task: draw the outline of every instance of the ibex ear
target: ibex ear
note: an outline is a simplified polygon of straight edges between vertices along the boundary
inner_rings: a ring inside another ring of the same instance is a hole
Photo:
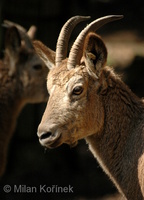
[[[34,41],[33,43],[34,49],[35,47],[36,52],[44,62],[49,69],[52,69],[50,68],[54,67],[55,63],[55,52],[49,48],[45,46],[42,42],[38,41]]]
[[[98,74],[101,68],[105,66],[107,58],[107,51],[106,47],[104,43],[100,37],[94,33],[89,33],[86,38],[85,41],[83,52],[83,58],[86,65],[89,68],[94,72],[97,74]]]
[[[16,27],[12,26],[14,27],[9,28],[6,33],[5,43],[5,47],[6,51],[8,51],[9,56],[13,58],[14,60],[17,55],[21,46],[21,38],[19,33]]]
[[[16,27],[12,26],[14,27],[11,27],[7,30],[5,40],[5,51],[9,59],[9,76],[11,76],[15,73],[16,69],[16,62],[19,55],[19,53],[21,46],[21,38],[19,33]]]

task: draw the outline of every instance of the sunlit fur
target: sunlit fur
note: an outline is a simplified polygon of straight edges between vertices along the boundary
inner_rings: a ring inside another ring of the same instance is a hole
[[[63,143],[74,144],[80,139],[85,138],[91,151],[110,178],[124,197],[129,200],[142,200],[144,197],[144,186],[143,188],[144,177],[143,173],[144,165],[144,102],[135,95],[131,91],[114,71],[110,67],[106,67],[106,63],[107,53],[106,48],[100,37],[93,33],[89,33],[86,37],[83,52],[83,56],[81,59],[81,64],[76,66],[70,70],[67,69],[67,60],[63,61],[58,68],[52,68],[48,76],[47,86],[50,97],[41,122],[38,129],[38,136],[42,145],[48,148],[52,148],[57,147]],[[83,88],[83,92],[79,95],[74,95],[73,90],[78,84]],[[40,53],[46,55],[44,51]]]

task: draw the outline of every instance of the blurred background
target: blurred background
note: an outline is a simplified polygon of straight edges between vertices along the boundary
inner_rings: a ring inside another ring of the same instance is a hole
[[[99,165],[90,152],[85,141],[81,140],[75,148],[71,148],[67,145],[63,145],[56,149],[45,151],[40,145],[37,136],[37,128],[45,108],[46,104],[39,104],[35,105],[27,105],[23,110],[19,117],[16,130],[11,142],[9,149],[7,168],[5,174],[0,181],[0,199],[5,200],[13,200],[36,199],[40,200],[47,199],[53,200],[57,199],[68,200],[96,200],[108,195],[112,195],[116,193],[115,187],[104,173]],[[55,0],[0,0],[0,23],[2,24],[3,20],[8,19],[21,25],[27,29],[33,24],[37,26],[37,31],[36,38],[40,40],[54,51],[61,26],[70,18],[75,15],[80,15],[91,16],[90,22],[96,18],[111,14],[120,14],[125,15],[123,19],[104,26],[98,32],[103,38],[107,46],[109,55],[108,60],[108,64],[114,66],[116,71],[123,76],[121,77],[139,97],[144,96],[144,27],[143,23],[144,19],[144,1],[140,0],[116,0]],[[50,187],[53,185],[64,187],[73,186],[73,193],[54,193],[50,192],[45,194],[43,193],[16,193],[12,192],[8,193],[3,193],[3,187],[7,184],[11,186],[18,185],[23,185],[39,187],[41,185],[45,185]],[[0,57],[3,57],[4,46],[3,42],[5,37],[3,28],[0,26]],[[77,26],[72,35],[70,43],[71,45],[79,32],[86,26],[85,22]]]

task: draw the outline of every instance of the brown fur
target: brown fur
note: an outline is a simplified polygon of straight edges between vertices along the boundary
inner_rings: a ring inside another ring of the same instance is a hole
[[[144,102],[135,95],[121,80],[117,74],[109,67],[105,66],[107,55],[106,47],[100,37],[93,33],[89,33],[86,37],[83,52],[83,56],[81,60],[81,64],[70,70],[67,69],[67,60],[63,61],[59,68],[52,68],[49,73],[47,85],[50,96],[48,103],[41,122],[38,129],[38,134],[40,142],[44,147],[53,148],[65,143],[70,145],[75,143],[80,139],[85,138],[93,154],[97,159],[104,170],[114,183],[122,195],[129,200],[144,199],[144,189],[143,185],[144,181],[144,130]],[[46,56],[45,50],[39,54],[41,57]]]
[[[8,146],[16,125],[16,121],[19,114],[23,107],[28,103],[38,103],[47,101],[48,97],[46,86],[46,78],[48,73],[48,69],[45,65],[36,54],[33,48],[29,47],[21,38],[17,28],[16,27],[12,27],[7,30],[5,46],[5,52],[4,59],[0,63],[0,176],[2,176],[4,172],[6,164],[6,161]]]

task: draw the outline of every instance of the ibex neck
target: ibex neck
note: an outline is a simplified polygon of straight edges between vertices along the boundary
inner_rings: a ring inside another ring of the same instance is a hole
[[[24,105],[23,104],[25,103],[23,103],[21,95],[22,91],[22,86],[19,80],[19,84],[18,82],[16,78],[17,77],[9,76],[8,74],[9,70],[8,70],[7,66],[0,65],[0,71],[2,76],[0,78],[0,86],[1,90],[0,95],[0,122],[1,132],[2,132],[4,136],[5,131],[6,132],[5,137],[7,136],[8,138],[9,133],[12,132],[13,127],[20,112]]]
[[[8,146],[10,140],[13,134],[16,124],[17,118],[20,112],[23,107],[22,102],[19,97],[19,91],[12,91],[12,89],[11,87],[7,88],[2,87],[0,88],[4,90],[1,90],[0,99],[0,128],[1,126],[0,133],[0,175],[1,177],[4,172],[6,163]]]
[[[138,175],[138,160],[142,153],[144,149],[144,143],[142,139],[142,123],[144,115],[144,106],[141,100],[140,100],[128,89],[126,85],[119,80],[119,78],[114,80],[112,77],[111,81],[114,81],[111,88],[108,88],[107,92],[102,97],[105,113],[105,118],[103,130],[101,133],[97,133],[91,136],[86,139],[89,144],[90,149],[101,165],[105,171],[113,181],[121,193],[122,193],[126,196],[128,200],[143,199],[141,191],[139,184]]]

